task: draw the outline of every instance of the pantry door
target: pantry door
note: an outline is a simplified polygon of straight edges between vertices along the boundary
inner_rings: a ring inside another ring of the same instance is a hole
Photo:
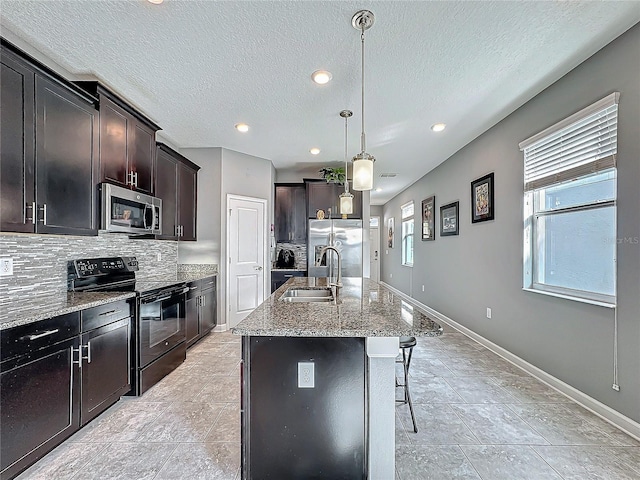
[[[228,238],[227,242],[228,288],[228,324],[230,328],[234,327],[259,305],[265,300],[265,276],[268,272],[266,263],[267,231],[265,222],[267,201],[263,199],[228,195]]]

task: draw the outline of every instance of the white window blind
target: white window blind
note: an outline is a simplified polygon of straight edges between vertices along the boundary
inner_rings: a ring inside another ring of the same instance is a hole
[[[617,114],[619,93],[615,92],[590,106],[520,143],[520,149],[524,151],[524,177],[525,191],[529,191],[569,180],[577,177],[615,167],[617,148]]]

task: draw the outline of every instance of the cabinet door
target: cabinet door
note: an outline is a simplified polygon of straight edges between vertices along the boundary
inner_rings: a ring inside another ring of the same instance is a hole
[[[136,189],[149,194],[153,194],[153,168],[155,161],[155,132],[147,127],[131,119],[129,134],[129,141],[128,160],[129,170],[135,174],[136,182]]]
[[[36,228],[37,233],[62,233],[80,235],[97,235],[97,191],[96,186],[98,150],[97,112],[93,106],[60,85],[36,75],[36,204],[38,208]]]
[[[160,239],[166,239],[177,240],[177,199],[178,173],[177,162],[168,154],[160,149],[157,149],[156,164],[156,196],[162,199],[162,235],[156,237]]]
[[[197,341],[200,335],[199,322],[199,310],[200,296],[194,296],[194,297],[187,299],[185,306],[186,314],[186,336],[187,346],[190,346]]]
[[[316,218],[316,211],[320,209],[324,210],[325,218],[330,219],[328,209],[331,209],[331,218],[339,218],[339,213],[337,208],[338,202],[338,193],[333,183],[321,182],[308,182],[307,185],[308,207],[308,218]]]
[[[101,176],[101,180],[119,184],[124,186],[128,184],[127,147],[131,118],[125,111],[103,96],[100,96],[100,136],[99,143]]]
[[[197,221],[197,172],[182,163],[178,163],[178,225],[180,225],[182,230],[182,234],[179,239],[182,241],[193,241],[197,240],[197,229],[196,225]]]
[[[216,289],[211,289],[202,292],[201,296],[200,317],[200,333],[203,335],[211,331],[216,325],[216,317],[217,319],[216,311],[217,307],[216,300]]]
[[[130,369],[130,342],[131,336],[130,319],[126,318],[81,335],[82,373],[82,398],[81,425],[85,424],[118,400],[120,396],[128,392],[131,388]]]
[[[307,225],[308,221],[307,216],[306,191],[304,185],[292,187],[293,207],[293,215],[291,220],[292,222],[291,226],[293,243],[301,243],[306,244],[307,236]]]
[[[72,348],[77,348],[79,343],[77,336],[71,339],[38,351],[29,356],[25,355],[11,361],[3,362],[0,375],[0,444],[1,448],[0,463],[3,478],[10,478],[52,449],[79,428],[79,369],[74,365]]]
[[[276,186],[275,190],[274,207],[275,236],[276,242],[292,242],[292,214],[294,206],[291,187],[286,186]]]
[[[34,224],[32,220],[34,193],[34,73],[12,57],[10,53],[2,49],[0,72],[0,182],[0,231],[34,232]]]

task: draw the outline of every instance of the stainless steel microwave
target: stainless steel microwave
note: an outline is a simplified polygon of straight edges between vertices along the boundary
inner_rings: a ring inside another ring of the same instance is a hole
[[[100,186],[101,198],[101,229],[110,232],[122,232],[132,234],[162,234],[162,200],[158,198],[147,195],[131,190],[103,182]]]

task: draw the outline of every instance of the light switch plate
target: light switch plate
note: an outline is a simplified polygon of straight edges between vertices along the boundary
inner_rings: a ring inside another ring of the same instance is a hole
[[[315,388],[314,375],[314,362],[298,362],[298,388]]]
[[[0,276],[12,276],[13,274],[13,258],[0,258]]]

